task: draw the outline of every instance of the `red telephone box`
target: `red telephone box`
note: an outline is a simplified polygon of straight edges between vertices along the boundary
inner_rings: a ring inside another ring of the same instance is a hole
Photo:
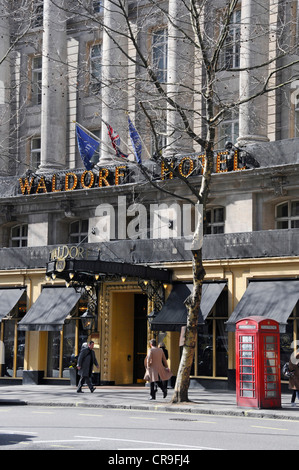
[[[258,316],[253,316],[242,319],[236,322],[236,383],[237,405],[261,408],[281,408],[281,403],[280,360],[280,343],[279,324],[277,321]]]

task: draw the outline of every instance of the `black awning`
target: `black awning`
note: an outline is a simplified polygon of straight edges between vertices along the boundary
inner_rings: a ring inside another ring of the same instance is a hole
[[[193,290],[193,284],[178,283],[174,283],[172,290],[164,306],[151,323],[151,329],[155,331],[180,331],[181,327],[186,325],[187,321],[187,310],[184,304],[184,302]],[[222,291],[226,285],[226,282],[222,281],[220,282],[215,282],[203,283],[202,290],[202,295],[198,319],[198,324],[203,324]]]
[[[21,287],[19,288],[0,289],[0,322],[15,306],[22,296],[26,289],[25,287]]]
[[[43,289],[39,297],[19,323],[17,328],[20,330],[33,331],[58,331],[62,329],[65,320],[67,316],[75,306],[78,301],[79,301],[81,294],[76,292],[74,288],[69,288],[57,287],[53,288],[49,287]]]
[[[289,279],[283,280],[258,280],[250,281],[248,287],[240,301],[227,322],[227,331],[235,331],[236,322],[243,318],[256,315],[275,320],[280,323],[280,331],[284,332],[287,321],[295,306],[299,299],[299,280]]]

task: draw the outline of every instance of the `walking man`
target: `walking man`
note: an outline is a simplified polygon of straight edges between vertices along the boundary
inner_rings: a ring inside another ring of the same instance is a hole
[[[150,400],[155,400],[156,397],[157,385],[160,387],[163,392],[163,398],[166,398],[167,394],[167,381],[172,375],[172,374],[168,367],[167,361],[162,348],[158,348],[156,344],[156,340],[152,339],[150,342],[150,349],[146,359],[145,358],[146,371],[144,379],[150,381]]]
[[[82,349],[78,357],[77,367],[79,376],[81,376],[78,384],[77,393],[83,393],[82,389],[82,385],[86,382],[91,392],[95,391],[95,387],[92,385],[91,378],[92,370],[94,364],[98,369],[99,366],[93,350],[94,346],[94,342],[90,341],[87,347]]]

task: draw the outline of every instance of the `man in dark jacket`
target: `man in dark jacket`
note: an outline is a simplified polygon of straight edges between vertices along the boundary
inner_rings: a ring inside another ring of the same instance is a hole
[[[82,385],[86,382],[91,392],[93,392],[95,389],[92,384],[91,379],[92,370],[94,364],[98,368],[99,366],[93,350],[95,342],[91,341],[88,343],[88,347],[82,349],[78,357],[77,367],[79,376],[81,376],[78,384],[77,393],[83,393],[82,389]]]

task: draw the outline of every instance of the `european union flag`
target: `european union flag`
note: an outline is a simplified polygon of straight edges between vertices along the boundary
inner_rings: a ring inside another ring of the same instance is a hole
[[[140,165],[142,162],[141,158],[142,152],[142,144],[141,139],[138,133],[130,119],[129,115],[128,117],[129,129],[130,137],[134,152],[137,161]]]
[[[95,151],[97,151],[99,147],[99,142],[94,139],[85,132],[77,125],[76,124],[76,129],[77,141],[80,154],[81,157],[85,167],[87,170],[91,170],[93,166],[90,161]]]

